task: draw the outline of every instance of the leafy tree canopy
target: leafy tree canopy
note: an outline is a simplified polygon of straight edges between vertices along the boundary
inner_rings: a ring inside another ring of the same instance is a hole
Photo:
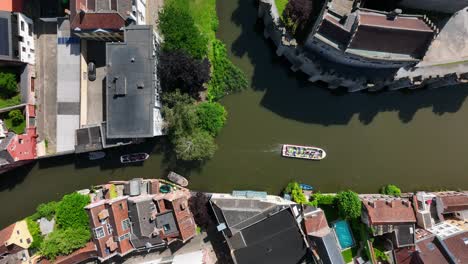
[[[289,30],[294,34],[303,31],[306,26],[311,16],[313,7],[313,2],[310,0],[289,0],[284,11],[284,15],[286,22],[285,22]]]
[[[361,213],[361,202],[358,196],[358,194],[350,190],[346,191],[343,191],[337,194],[337,196],[336,196],[339,212],[342,217],[346,219],[354,219],[360,217]]]
[[[158,66],[158,70],[161,81],[161,87],[166,92],[172,92],[179,88],[181,92],[190,94],[193,98],[199,98],[199,92],[205,90],[204,84],[210,80],[210,64],[208,59],[198,60],[193,58],[181,51],[166,51],[161,54]]]
[[[401,190],[395,185],[389,184],[383,187],[382,186],[381,193],[383,194],[395,196],[400,196],[401,194]]]
[[[54,201],[50,201],[52,202],[40,204],[37,208],[36,210],[38,214],[39,218],[44,217],[50,220],[54,217],[58,204],[58,203]]]
[[[173,142],[177,158],[181,160],[188,161],[203,161],[212,158],[217,148],[213,137],[207,132],[201,129],[197,129],[191,133],[175,138],[174,142]]]
[[[16,126],[20,125],[25,119],[24,116],[20,110],[17,109],[10,111],[8,114],[9,119],[11,119],[13,125]]]
[[[41,234],[39,224],[34,220],[30,217],[26,218],[26,221],[28,229],[31,235],[33,240],[30,246],[31,249],[38,249],[40,246],[43,240],[43,238]]]
[[[162,94],[162,101],[165,107],[172,108],[178,105],[187,105],[195,103],[195,100],[187,94],[181,93],[179,89],[176,90],[172,92]]]
[[[195,58],[201,59],[207,56],[208,39],[204,37],[196,26],[193,19],[188,11],[183,8],[178,8],[173,5],[168,5],[160,12],[159,19],[159,27],[164,37],[163,49],[167,51],[173,51],[182,50],[188,53]]]
[[[204,102],[197,106],[196,112],[198,116],[198,123],[200,128],[208,132],[212,137],[216,136],[220,132],[224,125],[227,117],[227,113],[224,107],[220,104],[216,102]]]
[[[56,217],[57,223],[61,229],[65,229],[69,228],[76,229],[82,228],[84,229],[88,229],[88,217],[84,208],[88,204],[91,202],[89,196],[80,194],[75,192],[64,196],[61,201],[58,205],[56,209]]]
[[[80,248],[84,247],[91,237],[89,229],[81,228],[69,228],[65,229],[59,229],[54,231],[47,236],[41,244],[40,249],[40,253],[48,259],[53,260],[60,255],[67,255]]]
[[[9,98],[17,94],[18,93],[18,89],[15,74],[11,73],[6,73],[0,72],[0,96],[3,98]]]

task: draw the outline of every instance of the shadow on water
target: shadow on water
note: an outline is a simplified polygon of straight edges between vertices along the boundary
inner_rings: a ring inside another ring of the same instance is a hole
[[[24,165],[13,170],[2,174],[0,176],[0,191],[11,190],[18,184],[22,183],[26,178],[34,166],[36,162],[32,162],[32,163]]]
[[[457,112],[460,108],[468,95],[468,85],[460,85],[432,90],[423,89],[414,91],[408,90],[376,93],[364,92],[351,93],[331,91],[317,84],[308,82],[305,74],[299,72],[295,73],[289,70],[290,64],[284,59],[275,55],[275,47],[271,40],[266,40],[263,36],[263,26],[262,21],[257,19],[257,4],[255,0],[238,0],[238,6],[230,19],[242,29],[239,36],[233,43],[231,51],[234,55],[240,57],[247,56],[253,66],[253,71],[251,75],[251,84],[253,89],[266,92],[261,101],[262,106],[284,117],[304,122],[325,125],[346,125],[356,113],[361,123],[369,125],[380,112],[397,112],[402,123],[409,123],[419,109],[431,107],[434,114],[440,115]]]

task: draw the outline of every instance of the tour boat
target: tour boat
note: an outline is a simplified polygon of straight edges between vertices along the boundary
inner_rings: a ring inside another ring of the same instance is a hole
[[[167,178],[171,181],[183,187],[186,187],[188,184],[188,180],[184,177],[176,173],[171,171],[168,175]]]
[[[284,144],[282,150],[282,156],[285,157],[298,158],[302,159],[317,160],[321,160],[325,158],[326,156],[326,152],[322,149],[317,147],[309,146],[304,146],[294,145]]]
[[[309,185],[302,183],[301,182],[300,186],[302,190],[311,191],[313,190],[313,187]]]
[[[104,153],[106,152],[98,151],[96,152],[90,152],[88,155],[89,160],[96,160],[104,158],[106,154]]]
[[[149,158],[149,154],[145,153],[134,153],[130,154],[122,155],[120,158],[121,163],[129,163],[140,162],[145,160]]]

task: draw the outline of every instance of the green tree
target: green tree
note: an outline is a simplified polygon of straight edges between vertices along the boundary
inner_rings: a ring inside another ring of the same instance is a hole
[[[36,210],[38,214],[39,218],[44,217],[48,219],[49,220],[51,220],[54,216],[55,215],[58,204],[58,203],[54,201],[50,201],[52,202],[40,204],[37,208]]]
[[[195,103],[195,101],[192,97],[185,93],[181,93],[178,89],[173,92],[167,93],[163,93],[162,98],[162,100],[163,104],[169,108],[172,108],[179,104],[183,105],[187,105]]]
[[[217,135],[223,127],[226,121],[227,113],[224,107],[220,104],[216,102],[205,102],[198,105],[196,111],[198,118],[198,126],[209,133],[213,137]]]
[[[191,133],[177,137],[173,142],[176,155],[178,159],[186,161],[201,161],[206,160],[212,158],[217,148],[213,138],[208,132],[198,129]]]
[[[383,187],[382,186],[381,193],[383,194],[395,196],[400,196],[401,194],[401,190],[395,185],[389,184]]]
[[[337,194],[336,199],[337,199],[337,203],[340,215],[344,218],[347,219],[354,219],[360,217],[361,213],[361,202],[358,196],[358,194],[350,190],[346,191],[343,191]]]
[[[245,74],[229,60],[226,49],[223,43],[219,40],[215,40],[212,45],[213,51],[213,58],[211,62],[213,67],[212,78],[209,85],[208,94],[208,100],[217,100],[223,97],[224,95],[235,92],[240,91],[248,87],[248,83]]]
[[[0,72],[0,96],[4,98],[9,98],[17,94],[18,92],[16,77],[13,73],[6,73]]]
[[[43,238],[41,234],[39,225],[36,221],[31,218],[33,217],[29,217],[25,219],[27,220],[26,221],[28,229],[32,237],[32,242],[30,246],[31,249],[38,249],[40,246],[43,240]]]
[[[173,108],[164,107],[163,111],[165,118],[168,124],[169,131],[169,135],[172,141],[182,136],[190,134],[196,129],[198,121],[198,117],[196,113],[196,109],[194,105],[190,104],[180,103],[176,103]]]
[[[301,187],[300,187],[299,183],[293,181],[289,183],[283,192],[291,194],[291,199],[295,202],[299,204],[309,204],[309,202],[303,192]],[[314,206],[313,202],[312,204],[311,202],[310,205]]]
[[[201,34],[189,12],[184,8],[178,8],[173,5],[168,5],[160,12],[159,21],[159,27],[164,37],[163,49],[167,51],[173,51],[182,50],[188,53],[195,58],[201,59],[207,56],[208,39]]]
[[[91,236],[89,229],[81,228],[68,228],[66,229],[59,229],[54,231],[47,236],[42,243],[40,247],[40,253],[48,259],[53,260],[60,255],[67,255],[80,248],[84,247],[89,240]]]
[[[87,214],[84,208],[86,205],[90,203],[90,197],[86,195],[82,195],[76,192],[64,196],[61,201],[58,205],[56,209],[56,217],[57,223],[60,228],[64,229],[69,228],[76,229],[80,228],[87,229],[89,223]]]
[[[8,118],[12,120],[12,124],[13,126],[17,126],[21,124],[25,120],[24,116],[21,111],[16,109],[17,110],[13,110],[8,113]]]

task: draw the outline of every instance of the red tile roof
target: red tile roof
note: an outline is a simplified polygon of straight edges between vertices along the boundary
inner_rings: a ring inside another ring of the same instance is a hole
[[[359,12],[359,23],[355,33],[349,45],[349,48],[363,50],[400,54],[408,55],[417,58],[421,58],[430,44],[435,33],[422,19],[414,17],[398,17],[394,20],[388,20],[386,16],[381,14],[362,12]]]
[[[308,235],[319,236],[326,235],[327,232],[328,234],[329,228],[328,223],[326,218],[324,212],[320,210],[321,211],[314,212],[306,215],[304,219],[304,223],[306,232]]]
[[[57,264],[71,264],[80,263],[86,260],[97,257],[97,252],[96,245],[92,242],[88,242],[85,247],[82,248],[75,251],[69,255],[65,256],[60,256],[52,263]],[[41,263],[47,263],[41,261]]]
[[[77,27],[82,30],[94,30],[101,29],[119,31],[125,26],[125,20],[117,13],[84,13],[82,14],[78,13],[74,18],[71,23],[71,27],[74,31]]]
[[[31,104],[28,104],[27,107],[28,113],[30,118],[31,117],[36,117],[36,115],[35,106]]]
[[[0,11],[17,12],[22,12],[23,10],[23,5],[24,0],[0,0]]]
[[[186,241],[191,238],[195,236],[196,232],[196,225],[194,221],[193,217],[188,205],[188,200],[185,196],[174,200],[171,202],[174,213],[179,231],[181,240]]]
[[[36,140],[37,136],[35,127],[31,127],[26,129],[26,133],[21,135],[17,135],[12,139],[7,148],[8,152],[15,161],[27,160],[31,160],[37,158],[36,147]]]
[[[397,199],[388,201],[384,200],[368,200],[364,199],[362,202],[367,212],[368,212],[369,222],[372,225],[386,224],[397,223],[415,223],[416,220],[412,205],[409,201],[405,201]]]
[[[422,263],[427,264],[438,264],[449,263],[448,260],[443,252],[443,248],[442,248],[440,243],[436,237],[432,236],[421,241],[417,242],[416,246],[419,252],[418,256]]]
[[[438,197],[442,203],[443,208],[443,212],[446,213],[458,211],[468,210],[468,195],[460,193],[455,193],[452,195],[442,196]]]
[[[5,244],[7,241],[11,236],[13,231],[16,224],[17,223],[15,223],[5,228],[0,231],[0,255],[1,255],[6,252],[7,252],[7,248],[6,248]]]
[[[414,247],[405,247],[403,248],[399,248],[394,250],[395,255],[397,264],[424,264],[419,258],[418,253]]]
[[[445,239],[444,241],[447,247],[457,260],[457,263],[468,263],[468,231],[459,234]]]

